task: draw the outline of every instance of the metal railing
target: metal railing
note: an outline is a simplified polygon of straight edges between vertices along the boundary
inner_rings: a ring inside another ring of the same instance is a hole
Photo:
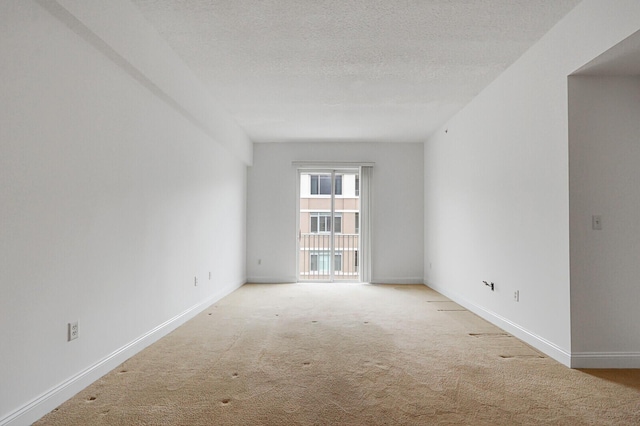
[[[300,264],[300,279],[317,280],[330,280],[330,272],[331,234],[311,233],[309,234],[300,234],[300,254],[299,258]],[[359,234],[334,234],[334,261],[335,265],[334,276],[334,280],[359,280]]]

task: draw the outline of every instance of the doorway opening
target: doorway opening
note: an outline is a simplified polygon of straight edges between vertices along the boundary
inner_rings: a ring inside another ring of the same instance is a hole
[[[298,170],[299,194],[298,265],[298,281],[351,282],[361,282],[361,254],[360,211],[360,170],[356,168],[336,169]]]

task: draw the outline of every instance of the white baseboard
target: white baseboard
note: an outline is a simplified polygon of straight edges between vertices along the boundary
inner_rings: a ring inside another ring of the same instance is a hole
[[[598,369],[602,368],[615,369],[640,369],[640,353],[636,352],[583,352],[581,353],[573,353],[571,357],[571,368],[592,369]]]
[[[371,280],[371,284],[424,284],[423,278],[407,277],[402,278],[386,277],[376,277]]]
[[[269,284],[290,283],[294,283],[298,281],[296,277],[292,276],[293,277],[282,277],[278,278],[270,277],[250,277],[247,279],[247,283],[262,284]]]
[[[512,321],[469,301],[463,297],[448,290],[432,283],[425,284],[436,291],[481,317],[525,342],[536,349],[568,367],[573,367],[571,354],[553,343],[533,333]]]
[[[413,277],[393,278],[377,277],[371,280],[370,284],[424,284],[423,277],[417,278]],[[291,276],[289,277],[250,277],[247,279],[247,283],[264,284],[293,283],[299,282],[296,276]]]
[[[18,426],[29,425],[39,419],[119,365],[134,355],[168,334],[201,312],[214,303],[241,287],[244,283],[227,285],[208,298],[182,312],[108,355],[92,365],[66,380],[0,419],[0,426]]]

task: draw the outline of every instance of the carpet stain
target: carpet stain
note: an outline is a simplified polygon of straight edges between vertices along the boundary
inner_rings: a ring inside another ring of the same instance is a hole
[[[469,333],[468,332],[469,336],[476,337],[513,337],[507,333]]]
[[[539,355],[538,355],[499,355],[499,357],[505,359],[524,358],[533,358],[542,359],[546,357]]]
[[[295,401],[288,401],[283,405],[283,410],[287,413],[291,414],[300,411],[301,407],[300,403]]]

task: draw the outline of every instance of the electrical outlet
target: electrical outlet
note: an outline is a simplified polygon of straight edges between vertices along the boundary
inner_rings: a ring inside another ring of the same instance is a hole
[[[592,229],[595,230],[602,230],[602,217],[599,215],[593,215],[592,218]]]
[[[514,291],[514,296],[513,294],[514,300],[515,302],[519,302],[519,290],[515,290],[517,291]]]
[[[71,341],[77,339],[79,335],[78,321],[74,321],[76,322],[68,323],[68,341]]]

